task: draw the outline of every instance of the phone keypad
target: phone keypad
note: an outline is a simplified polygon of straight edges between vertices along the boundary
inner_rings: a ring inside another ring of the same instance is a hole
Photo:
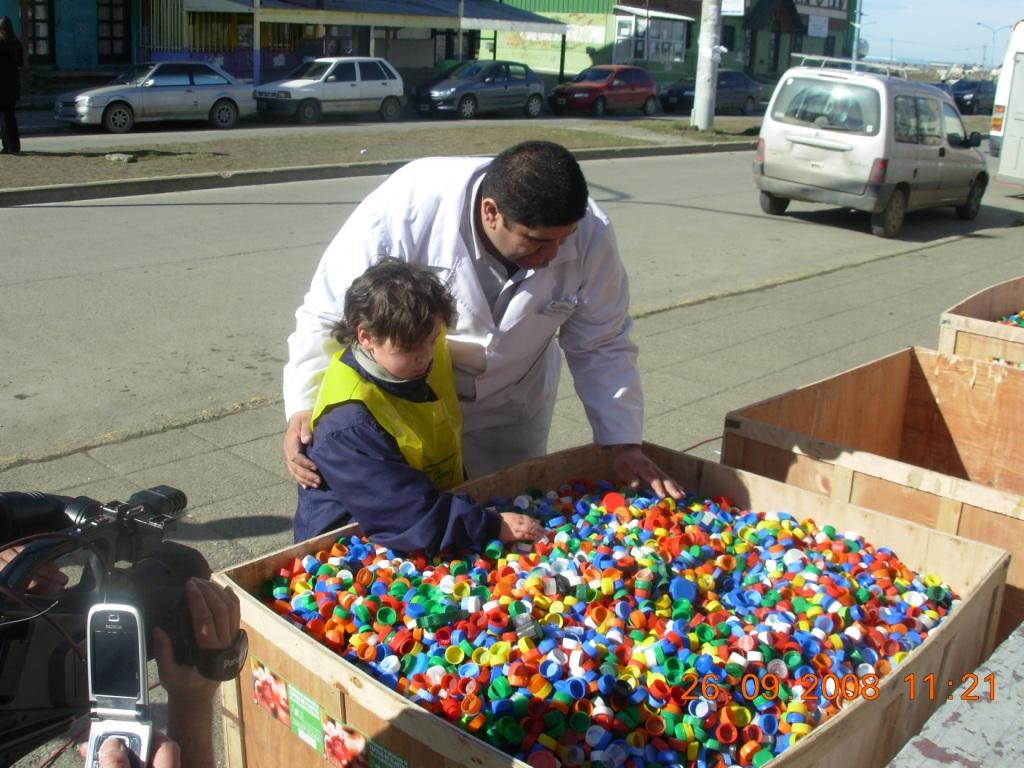
[[[120,740],[127,748],[133,757],[132,762],[133,765],[138,765],[138,756],[142,747],[141,739],[137,734],[113,732],[107,732],[94,735],[90,750],[93,759],[87,768],[100,768],[100,750],[104,742],[108,739],[114,738]]]

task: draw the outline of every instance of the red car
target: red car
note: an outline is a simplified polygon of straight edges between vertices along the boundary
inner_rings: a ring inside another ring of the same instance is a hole
[[[567,111],[588,110],[596,116],[604,115],[608,111],[627,108],[642,110],[645,115],[653,115],[657,107],[656,84],[647,71],[639,67],[627,65],[598,65],[583,70],[570,81],[553,88],[548,97],[549,107],[553,113],[560,114]]]

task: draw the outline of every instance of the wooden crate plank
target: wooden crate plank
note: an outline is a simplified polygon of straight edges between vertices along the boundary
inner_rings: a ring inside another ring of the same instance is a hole
[[[958,458],[949,460],[941,453],[947,447],[941,434],[924,435],[923,460],[900,459],[943,473],[965,478],[984,486],[995,487],[1011,493],[1024,493],[1024,391],[1024,371],[965,358],[944,356],[919,349],[918,356],[931,398],[941,414],[942,426],[946,429]],[[952,462],[964,471],[953,471]]]
[[[908,371],[909,375],[906,390],[906,403],[899,449],[898,453],[888,457],[950,476],[965,479],[971,479],[962,461],[958,443],[954,436],[953,428],[947,421],[947,417],[954,417],[955,404],[947,402],[936,390],[938,376],[934,370],[929,359],[923,360],[916,354]]]
[[[1024,621],[1024,521],[1005,517],[980,508],[965,505],[960,526],[961,536],[1007,548],[1011,555],[1006,587],[1003,597],[997,642],[1008,636],[1010,632]]]
[[[953,351],[957,355],[988,361],[999,360],[1018,365],[1024,364],[1024,340],[1008,339],[1000,338],[996,335],[984,335],[962,331],[957,334]],[[1008,326],[996,326],[1001,329]],[[1018,333],[1022,330],[1015,328]]]
[[[994,285],[979,291],[946,311],[943,316],[949,315],[986,321],[991,321],[1024,309],[1024,275]]]
[[[1016,363],[1024,362],[1024,329],[997,323],[998,318],[1024,309],[1024,277],[1018,277],[990,287],[978,292],[942,314],[940,320],[939,351],[945,354],[956,354],[987,361],[993,358],[1000,358]]]
[[[849,370],[842,375],[819,381],[732,412],[726,418],[738,415],[758,422],[775,425],[801,434],[810,435],[826,443],[839,443],[854,449],[895,457],[899,449],[905,399],[903,390],[907,381],[906,371],[911,362],[911,350],[907,349],[872,363]]]

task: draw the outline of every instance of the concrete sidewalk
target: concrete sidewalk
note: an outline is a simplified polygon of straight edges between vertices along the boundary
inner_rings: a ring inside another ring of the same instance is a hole
[[[985,236],[954,239],[924,250],[918,245],[890,258],[804,277],[794,282],[709,301],[639,319],[635,326],[647,399],[647,440],[681,450],[706,440],[693,454],[715,461],[725,412],[913,345],[935,348],[940,312],[978,290],[1020,274],[1020,253],[1024,252],[1024,227],[985,231]],[[40,490],[107,500],[125,499],[136,490],[158,484],[173,485],[187,492],[190,504],[175,538],[200,550],[218,570],[289,545],[296,492],[284,469],[280,447],[284,423],[281,406],[274,402],[155,434],[13,467],[0,473],[0,489]],[[955,754],[962,765],[1024,765],[1024,743],[1019,734],[1019,697],[1004,696],[993,703],[960,704],[954,717],[957,725],[933,728],[895,763],[902,768],[927,764],[924,755]],[[566,375],[556,404],[551,451],[588,442],[591,432]],[[1020,677],[1012,662],[1020,658],[1024,635],[1018,631],[992,661],[1005,691]],[[999,201],[1024,213],[1024,201],[1008,199]],[[58,766],[80,766],[78,758],[60,758]]]

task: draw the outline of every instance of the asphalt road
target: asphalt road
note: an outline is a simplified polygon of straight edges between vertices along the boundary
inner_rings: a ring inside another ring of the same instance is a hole
[[[4,366],[0,381],[1,466],[14,458],[50,456],[88,445],[228,411],[243,404],[277,399],[292,317],[324,248],[353,207],[381,179],[374,177],[0,209],[0,228],[5,234],[5,268],[0,279],[0,316]],[[1012,221],[1007,210],[988,206],[971,226],[958,221],[948,210],[912,215],[901,240],[883,240],[869,235],[866,215],[794,204],[791,215],[776,220],[760,213],[749,170],[751,152],[716,155],[586,162],[592,193],[613,219],[631,280],[634,313],[638,316],[837,269],[1006,227]]]

